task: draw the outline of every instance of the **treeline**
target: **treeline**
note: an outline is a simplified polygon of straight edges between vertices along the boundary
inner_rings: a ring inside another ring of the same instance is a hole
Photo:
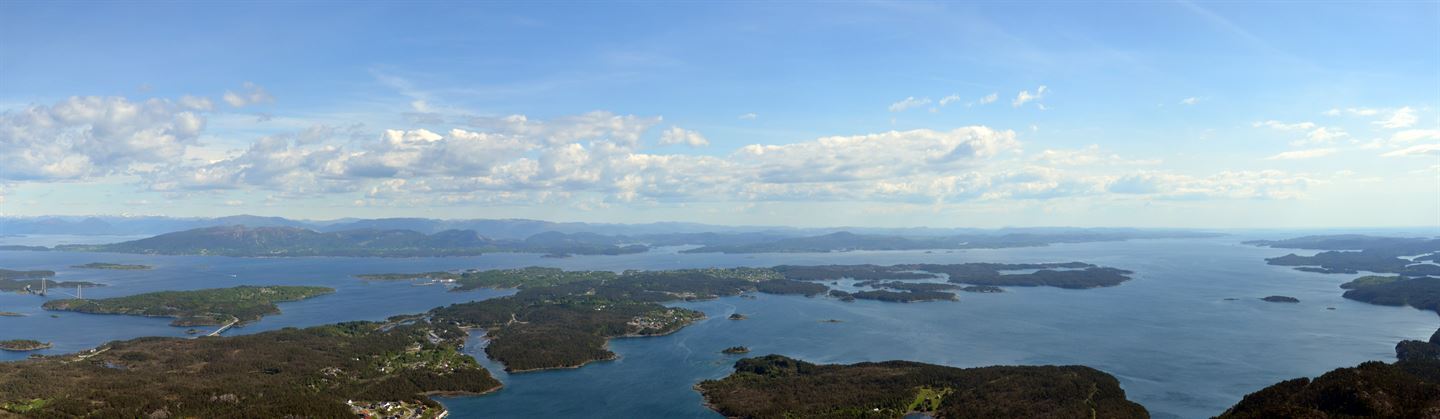
[[[1397,345],[1397,362],[1392,364],[1376,361],[1366,362],[1354,367],[1336,369],[1314,379],[1300,378],[1284,381],[1248,395],[1218,417],[1229,419],[1359,417],[1388,418],[1435,418],[1440,401],[1440,329],[1427,341],[1404,341]]]

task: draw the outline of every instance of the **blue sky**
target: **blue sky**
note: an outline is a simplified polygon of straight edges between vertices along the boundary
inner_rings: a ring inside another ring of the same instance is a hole
[[[515,217],[604,222],[690,221],[732,224],[915,226],[1109,226],[1288,227],[1440,225],[1440,3],[1434,2],[1070,2],[949,4],[912,2],[542,3],[436,2],[346,5],[335,3],[5,2],[0,11],[0,214],[93,214],[226,215],[242,213],[308,218],[411,216],[454,218]]]

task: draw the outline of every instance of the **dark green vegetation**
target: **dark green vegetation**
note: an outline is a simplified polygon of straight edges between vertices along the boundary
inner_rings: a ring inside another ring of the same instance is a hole
[[[695,269],[664,271],[628,271],[621,274],[593,272],[572,272],[566,277],[584,279],[552,283],[553,275],[529,276],[532,270],[507,270],[476,273],[478,277],[493,278],[509,274],[517,277],[490,281],[521,287],[519,292],[512,296],[442,307],[431,311],[433,321],[486,329],[490,338],[486,353],[514,372],[554,368],[575,367],[599,360],[611,359],[616,355],[605,348],[607,339],[615,337],[661,335],[671,333],[703,317],[703,313],[687,309],[666,307],[657,303],[686,299],[705,299],[735,295],[756,290],[763,270],[737,268],[733,269]],[[531,285],[524,278],[532,278],[546,285]]]
[[[964,369],[904,361],[894,361],[845,365],[817,365],[777,355],[737,360],[734,373],[724,379],[703,381],[696,386],[712,409],[726,416],[748,418],[826,417],[843,418],[896,418],[913,411],[928,411],[941,418],[1043,417],[1048,418],[1147,418],[1149,413],[1141,406],[1127,400],[1118,380],[1107,374],[1084,366],[1002,366]]]
[[[13,351],[29,351],[50,348],[51,344],[49,343],[25,339],[13,339],[11,340],[0,340],[0,350]]]
[[[1396,349],[1396,356],[1400,361],[1423,360],[1435,361],[1440,362],[1440,329],[1439,329],[1426,341],[1406,340],[1397,344]]]
[[[97,287],[105,285],[81,281],[54,281],[48,279],[56,275],[54,271],[42,270],[21,271],[5,269],[0,269],[0,292],[13,292],[31,290],[38,292],[42,287],[41,280],[46,281],[45,286],[49,288],[61,288],[72,289],[78,287]]]
[[[729,321],[730,320],[745,320],[748,318],[744,315],[739,313],[734,313],[728,316]]]
[[[152,268],[148,265],[130,264],[100,263],[96,262],[82,265],[78,265],[72,266],[72,268],[87,269],[97,269],[120,270],[147,270]]]
[[[686,253],[785,253],[866,250],[978,249],[986,249],[1041,246],[1059,243],[1074,243],[1124,240],[1150,238],[1209,237],[1215,234],[1194,232],[1166,231],[1117,230],[1113,231],[1075,231],[1035,233],[981,234],[967,234],[936,236],[913,236],[858,234],[845,231],[815,236],[782,238],[753,242],[717,244],[707,244],[701,247],[684,251]]]
[[[874,300],[889,302],[900,302],[904,303],[930,301],[954,301],[958,300],[955,294],[947,292],[933,291],[919,291],[899,292],[884,290],[872,290],[870,291],[862,291],[849,294],[851,298]]]
[[[263,227],[226,226],[202,228],[164,234],[149,238],[105,245],[58,245],[57,250],[180,255],[216,255],[249,257],[322,256],[412,257],[435,256],[464,256],[495,252],[523,252],[565,254],[627,254],[647,251],[648,247],[641,245],[618,245],[587,240],[589,236],[574,237],[558,233],[537,235],[525,240],[499,240],[486,238],[471,230],[447,230],[428,235],[410,230],[384,230],[364,229],[324,232],[294,227]]]
[[[721,352],[725,354],[742,354],[749,353],[750,349],[744,346],[733,346],[722,350]]]
[[[1277,295],[1273,296],[1269,296],[1261,298],[1263,301],[1281,303],[1299,303],[1300,301],[1294,297],[1284,296],[1280,296]]]
[[[774,294],[798,294],[808,296],[813,296],[823,294],[829,290],[827,286],[810,282],[806,282],[787,279],[774,279],[761,281],[756,283],[756,287],[759,292]]]
[[[1435,417],[1440,411],[1440,329],[1428,342],[1406,341],[1397,345],[1398,362],[1391,364],[1376,361],[1366,362],[1354,367],[1335,369],[1315,379],[1301,378],[1281,382],[1246,396],[1238,403],[1222,414],[1220,418],[1423,418]]]
[[[1344,298],[1373,304],[1395,306],[1403,306],[1407,305],[1418,309],[1433,311],[1440,315],[1440,278],[1422,277],[1387,281],[1383,280],[1372,280],[1360,281],[1366,278],[1361,278],[1346,284],[1342,288],[1347,285],[1351,288],[1343,294]]]
[[[384,325],[363,321],[302,329],[286,329],[235,337],[189,339],[145,338],[112,342],[95,352],[0,364],[0,417],[7,411],[35,417],[355,417],[346,401],[414,403],[431,418],[443,411],[443,407],[426,396],[430,394],[457,393],[479,394],[501,387],[474,359],[459,352],[466,333],[457,327],[423,323]]]
[[[1362,271],[1399,274],[1403,276],[1422,276],[1431,275],[1440,276],[1440,266],[1418,262],[1435,258],[1440,249],[1440,239],[1383,237],[1356,235],[1330,235],[1326,236],[1311,236],[1275,241],[1249,241],[1245,244],[1281,248],[1325,250],[1313,256],[1301,256],[1294,254],[1265,259],[1270,265],[1293,266],[1297,269],[1309,272],[1354,274]],[[1405,258],[1417,256],[1414,262]]]
[[[965,292],[980,293],[998,293],[1005,291],[1001,288],[993,286],[967,286],[960,289],[960,290]]]
[[[995,286],[1048,286],[1075,289],[1093,288],[1117,285],[1129,279],[1130,271],[1105,267],[1079,262],[1061,263],[1017,264],[983,263],[949,264],[907,264],[888,266],[869,265],[779,266],[772,268],[789,279],[804,280],[827,280],[845,278],[864,280],[899,279],[928,279],[944,275],[950,283]],[[1034,272],[1008,274],[1003,271],[1034,270]]]
[[[266,315],[279,313],[279,309],[274,303],[300,300],[334,292],[332,288],[301,286],[240,286],[233,288],[155,292],[122,297],[99,299],[69,299],[48,301],[42,307],[47,310],[72,311],[95,314],[119,314],[177,318],[171,325],[178,326],[219,325],[234,321],[255,321]]]
[[[1394,282],[1405,279],[1399,276],[1362,276],[1339,286],[1343,289],[1355,289],[1369,286],[1386,284],[1387,283]]]

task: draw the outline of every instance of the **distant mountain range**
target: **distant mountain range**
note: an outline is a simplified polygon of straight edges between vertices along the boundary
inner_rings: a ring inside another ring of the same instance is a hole
[[[1045,233],[971,234],[943,236],[901,236],[842,232],[796,237],[802,231],[778,232],[671,233],[612,235],[589,232],[571,233],[548,231],[530,235],[522,239],[489,237],[474,230],[453,229],[430,233],[406,229],[357,228],[329,231],[287,226],[268,226],[254,227],[235,225],[199,228],[163,234],[148,238],[109,244],[56,246],[54,250],[179,255],[270,256],[366,256],[389,257],[461,256],[489,253],[543,253],[557,256],[580,255],[613,255],[644,252],[655,246],[694,245],[687,253],[759,253],[991,248],[1041,246],[1056,243],[1070,243],[1153,238],[1204,237],[1214,233],[1175,231],[1113,230],[1069,230]],[[4,246],[2,250],[50,250],[42,247]]]
[[[450,219],[404,218],[315,220],[297,220],[278,217],[236,215],[213,218],[193,218],[150,216],[46,216],[30,217],[0,216],[0,236],[56,234],[75,235],[152,235],[210,227],[243,225],[249,227],[292,227],[324,232],[333,232],[362,229],[387,230],[409,230],[429,235],[448,230],[471,230],[491,239],[525,239],[537,234],[549,232],[570,233],[590,233],[615,236],[642,236],[673,235],[667,239],[683,238],[688,243],[722,244],[733,234],[748,233],[771,238],[816,236],[841,232],[868,235],[915,237],[969,236],[1082,234],[1099,233],[1130,235],[1150,233],[1193,233],[1198,230],[1111,228],[1085,228],[1051,227],[985,229],[973,228],[903,228],[847,227],[803,228],[776,226],[731,226],[694,223],[666,222],[635,224],[556,222],[527,219]]]
[[[177,255],[269,256],[373,256],[386,257],[461,256],[498,252],[521,252],[559,254],[619,254],[643,252],[650,249],[643,245],[625,245],[610,237],[588,234],[542,233],[523,240],[487,238],[472,230],[446,230],[429,235],[411,230],[354,229],[331,232],[323,232],[297,227],[265,227],[224,226],[202,228],[164,234],[145,239],[100,245],[71,245],[57,246],[57,250]]]

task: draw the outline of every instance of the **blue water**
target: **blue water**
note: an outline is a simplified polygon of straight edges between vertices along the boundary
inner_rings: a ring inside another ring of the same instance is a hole
[[[473,337],[468,347],[507,387],[487,396],[442,399],[456,417],[714,417],[691,387],[699,380],[724,377],[737,357],[718,353],[727,346],[748,345],[755,355],[779,353],[815,362],[850,362],[905,359],[963,367],[1002,364],[1084,364],[1118,376],[1130,398],[1146,406],[1157,417],[1208,417],[1219,413],[1248,393],[1285,379],[1314,375],[1367,360],[1393,360],[1393,347],[1398,340],[1425,338],[1440,325],[1440,316],[1408,308],[1376,306],[1342,299],[1338,285],[1354,276],[1307,273],[1265,264],[1263,259],[1291,252],[1241,245],[1238,237],[1073,244],[1034,248],[937,252],[857,252],[822,254],[690,255],[667,249],[642,254],[554,259],[502,254],[457,258],[273,258],[179,257],[53,252],[0,252],[0,268],[57,270],[57,279],[102,282],[111,286],[85,290],[86,297],[104,297],[167,289],[196,289],[251,284],[325,285],[339,289],[335,294],[280,305],[283,312],[232,332],[244,333],[420,312],[435,306],[509,294],[494,290],[453,293],[440,286],[413,286],[408,282],[369,282],[352,279],[353,274],[543,265],[575,269],[659,269],[718,266],[769,266],[774,264],[1024,262],[1083,261],[1135,271],[1134,279],[1117,287],[1086,290],[1011,287],[1003,294],[961,294],[961,301],[907,304],[766,295],[677,304],[706,312],[710,318],[665,337],[615,339],[610,346],[621,358],[580,368],[509,375],[483,357],[483,338]],[[0,339],[29,338],[56,343],[48,353],[74,352],[111,340],[150,335],[184,336],[184,328],[169,327],[167,319],[58,313],[58,319],[39,309],[40,296],[0,294],[0,310],[27,313],[30,317],[0,318]],[[97,261],[155,265],[152,271],[75,270],[66,266]],[[1266,303],[1257,299],[1269,295],[1295,296],[1301,304]],[[749,321],[725,320],[734,311],[748,315]],[[0,353],[0,360],[23,358],[24,354]]]

